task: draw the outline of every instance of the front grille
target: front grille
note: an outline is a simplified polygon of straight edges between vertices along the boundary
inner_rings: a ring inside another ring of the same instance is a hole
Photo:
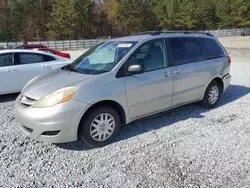
[[[34,104],[37,100],[31,98],[26,96],[22,96],[21,100],[20,101],[22,104],[28,107]]]

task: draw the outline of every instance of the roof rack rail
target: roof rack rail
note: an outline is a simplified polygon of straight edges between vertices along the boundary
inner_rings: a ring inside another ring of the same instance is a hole
[[[132,34],[133,35],[141,35],[148,34],[152,35],[152,33],[156,32],[158,31],[154,31],[147,31],[143,32],[140,32]],[[159,31],[158,32],[162,32],[160,31]],[[160,34],[161,33],[159,33],[159,34]]]
[[[182,34],[180,33],[185,34],[200,34],[209,36],[214,37],[214,35],[209,32],[205,32],[193,31],[166,31],[162,30],[164,31],[148,31],[132,34],[134,35],[138,35],[149,34],[153,36],[155,35],[159,35],[163,33],[164,34],[179,34],[177,33]]]

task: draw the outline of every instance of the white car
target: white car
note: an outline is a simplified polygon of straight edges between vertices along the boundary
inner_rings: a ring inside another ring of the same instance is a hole
[[[0,95],[5,94],[20,92],[27,82],[36,76],[45,74],[50,72],[55,69],[60,68],[72,62],[72,60],[38,51],[26,50],[15,50],[1,50],[0,53]]]

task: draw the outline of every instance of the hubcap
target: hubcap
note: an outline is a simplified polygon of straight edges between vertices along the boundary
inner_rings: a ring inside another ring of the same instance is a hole
[[[209,94],[209,99],[208,100],[210,104],[215,104],[217,101],[219,97],[219,88],[217,86],[213,86],[210,91]]]
[[[110,114],[106,113],[102,113],[94,118],[95,119],[91,122],[90,129],[90,134],[93,139],[97,141],[104,141],[108,139],[113,133],[115,129],[115,121],[114,117]]]

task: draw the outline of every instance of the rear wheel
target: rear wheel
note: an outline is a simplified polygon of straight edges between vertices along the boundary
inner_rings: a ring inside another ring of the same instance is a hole
[[[116,110],[108,106],[104,106],[106,107],[100,107],[93,110],[89,113],[86,116],[81,122],[79,135],[82,140],[91,148],[96,147],[102,147],[107,145],[111,143],[120,133],[121,122],[120,119],[119,115]]]
[[[214,81],[212,81],[207,88],[203,99],[201,102],[202,105],[207,108],[212,108],[217,105],[218,102],[221,95],[222,89],[222,88],[218,82]]]

